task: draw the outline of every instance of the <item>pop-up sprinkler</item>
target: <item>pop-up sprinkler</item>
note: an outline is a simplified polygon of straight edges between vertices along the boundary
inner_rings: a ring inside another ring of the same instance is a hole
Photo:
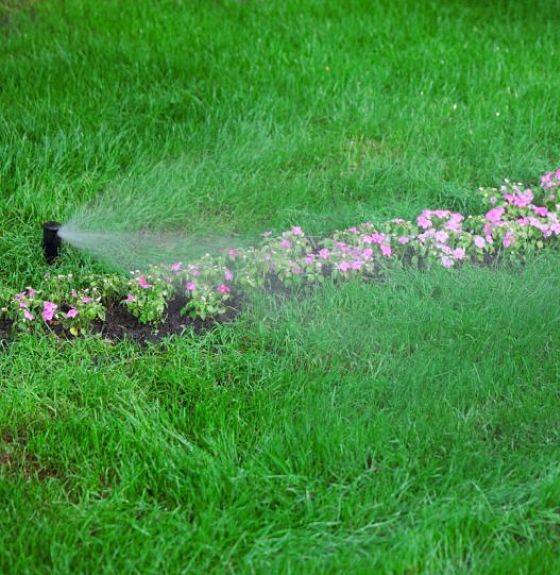
[[[46,261],[50,264],[52,264],[58,256],[61,244],[61,239],[58,234],[61,224],[54,221],[48,221],[43,224],[43,248]]]

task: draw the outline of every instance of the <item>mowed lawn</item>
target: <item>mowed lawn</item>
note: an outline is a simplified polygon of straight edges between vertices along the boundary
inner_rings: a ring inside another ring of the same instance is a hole
[[[188,336],[147,347],[88,338],[70,342],[39,335],[23,335],[0,350],[0,573],[559,573],[560,517],[560,257],[551,251],[519,268],[397,271],[384,283],[328,286],[304,298],[282,301],[255,297],[238,321],[199,337]],[[414,215],[425,206],[477,211],[476,188],[509,178],[528,182],[560,163],[560,5],[556,0],[515,2],[306,0],[120,0],[0,0],[0,287],[39,286],[46,269],[39,248],[41,221],[70,219],[79,208],[105,193],[105,208],[130,216],[131,226],[246,234],[295,225],[321,233],[368,219]],[[58,269],[80,275],[98,266],[75,252],[59,263]]]

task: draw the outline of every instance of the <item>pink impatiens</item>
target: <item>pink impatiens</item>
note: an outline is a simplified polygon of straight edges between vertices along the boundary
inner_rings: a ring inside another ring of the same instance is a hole
[[[149,283],[144,275],[141,276],[137,278],[139,279],[137,280],[138,284],[141,288],[146,289],[153,287],[152,284]]]
[[[50,323],[53,319],[55,313],[58,308],[56,304],[50,301],[44,301],[43,306],[42,317],[45,322]]]
[[[67,318],[71,319],[76,317],[79,315],[79,311],[75,308],[70,308],[66,313],[66,318]]]
[[[457,268],[469,262],[486,266],[500,259],[520,260],[560,237],[560,169],[543,175],[540,188],[507,182],[499,189],[480,189],[485,208],[482,213],[466,216],[458,212],[442,209],[425,209],[414,219],[395,218],[388,221],[375,223],[367,221],[321,238],[307,236],[301,226],[294,226],[277,237],[265,231],[262,244],[248,248],[221,249],[217,255],[208,254],[193,263],[176,262],[133,272],[129,279],[118,276],[96,277],[87,288],[69,284],[71,276],[60,276],[60,284],[55,277],[53,291],[45,294],[30,288],[8,296],[6,301],[0,301],[0,319],[7,317],[20,329],[31,329],[33,320],[40,314],[45,323],[63,327],[73,333],[84,333],[89,322],[105,318],[106,305],[121,304],[142,323],[155,323],[165,318],[172,300],[185,302],[182,313],[198,318],[216,317],[224,313],[240,291],[281,284],[286,287],[316,285],[327,280],[342,281],[352,277],[377,278],[377,274],[396,266]]]

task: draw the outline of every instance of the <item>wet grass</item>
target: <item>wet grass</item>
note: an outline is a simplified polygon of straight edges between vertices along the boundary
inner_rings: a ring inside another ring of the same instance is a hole
[[[394,274],[386,284],[332,287],[297,302],[256,301],[239,321],[201,337],[177,339],[145,349],[126,343],[111,345],[92,339],[64,343],[48,337],[23,336],[0,353],[0,571],[5,572],[247,572],[548,573],[558,571],[560,469],[558,443],[558,256],[550,254],[523,268]],[[410,216],[423,206],[475,207],[470,190],[506,177],[528,181],[559,161],[558,2],[235,2],[46,2],[4,4],[0,15],[0,283],[17,287],[36,281],[45,270],[36,247],[42,220],[71,218],[84,203],[97,199],[95,216],[166,229],[170,227],[246,234],[296,223],[322,231],[370,217]],[[89,270],[92,263],[74,254],[61,264],[63,270]]]

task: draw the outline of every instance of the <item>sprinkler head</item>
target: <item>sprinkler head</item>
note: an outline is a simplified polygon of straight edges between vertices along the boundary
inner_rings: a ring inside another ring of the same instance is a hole
[[[43,224],[43,249],[46,260],[48,264],[52,264],[58,256],[61,244],[61,239],[58,234],[61,224],[54,221],[48,221]]]

